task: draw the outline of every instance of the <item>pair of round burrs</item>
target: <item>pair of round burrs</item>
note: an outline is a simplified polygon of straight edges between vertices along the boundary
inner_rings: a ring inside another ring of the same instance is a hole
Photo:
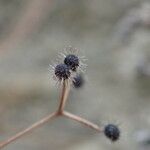
[[[56,77],[59,81],[63,80],[70,79],[71,75],[72,72],[76,72],[78,67],[79,67],[79,60],[78,56],[77,56],[73,54],[69,54],[66,56],[65,57],[63,61],[65,62],[55,65],[54,70],[55,75]]]
[[[79,56],[79,52],[78,49],[74,48],[70,46],[64,49],[64,53],[60,53],[59,57],[60,57],[57,64],[51,65],[51,69],[50,70],[52,73],[55,79],[59,82],[63,80],[71,80],[72,85],[73,83],[74,88],[79,88],[83,86],[84,82],[83,73],[80,72],[84,72],[85,68],[86,68],[86,64],[82,63],[86,60],[84,56]],[[62,61],[63,62],[60,62],[60,58]],[[63,60],[62,59],[63,56]]]

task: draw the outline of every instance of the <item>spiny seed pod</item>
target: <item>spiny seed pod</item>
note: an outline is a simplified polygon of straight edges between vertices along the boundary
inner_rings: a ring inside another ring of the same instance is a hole
[[[71,74],[68,66],[64,64],[58,64],[55,68],[55,73],[56,77],[60,80],[64,79],[64,80],[69,78]]]
[[[79,88],[83,86],[84,82],[83,75],[81,74],[77,74],[73,79],[73,85],[75,88]]]
[[[77,67],[78,69],[79,63],[79,58],[75,55],[73,54],[69,54],[65,57],[64,62],[72,71],[76,71]]]
[[[111,124],[109,124],[105,126],[104,133],[106,137],[110,139],[110,140],[114,142],[118,140],[120,136],[120,132],[119,128],[115,125]]]

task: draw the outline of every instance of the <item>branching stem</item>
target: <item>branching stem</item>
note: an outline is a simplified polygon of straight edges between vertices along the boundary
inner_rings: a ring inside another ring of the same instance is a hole
[[[66,111],[64,111],[65,105],[67,101],[70,90],[70,84],[68,80],[63,80],[62,86],[62,90],[60,98],[60,103],[57,111],[53,113],[50,114],[39,121],[33,124],[24,130],[21,131],[15,135],[0,143],[0,149],[4,148],[4,147],[13,142],[22,137],[28,133],[32,132],[35,129],[43,125],[49,121],[55,118],[60,116],[64,116],[71,119],[76,121],[82,124],[95,130],[99,132],[102,132],[102,129],[97,125],[85,119],[70,113]]]

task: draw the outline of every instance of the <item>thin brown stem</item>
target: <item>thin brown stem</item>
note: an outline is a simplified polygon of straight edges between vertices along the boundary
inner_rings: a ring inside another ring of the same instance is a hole
[[[70,113],[65,111],[63,111],[62,115],[66,117],[81,123],[81,124],[85,124],[84,125],[89,127],[99,132],[102,132],[102,129],[97,125],[85,119]]]
[[[3,148],[14,141],[20,138],[26,134],[31,132],[35,129],[41,126],[46,123],[52,119],[57,117],[60,116],[64,116],[73,120],[74,120],[99,132],[102,132],[102,129],[97,125],[85,119],[70,113],[65,111],[64,110],[65,105],[68,98],[68,97],[70,90],[70,84],[68,80],[63,80],[62,91],[60,99],[60,103],[57,111],[45,117],[39,121],[33,124],[27,128],[25,130],[21,131],[15,135],[4,141],[0,143],[0,149]]]
[[[69,80],[63,80],[63,81],[62,85],[63,83],[62,87],[62,91],[60,99],[60,104],[58,110],[58,112],[62,112],[64,109],[66,102],[67,101],[70,90],[70,85]]]
[[[14,141],[20,138],[26,134],[31,132],[35,129],[46,123],[52,119],[55,118],[60,115],[58,112],[55,112],[45,117],[39,121],[35,123],[29,127],[13,136],[6,140],[0,143],[0,149],[3,148]]]

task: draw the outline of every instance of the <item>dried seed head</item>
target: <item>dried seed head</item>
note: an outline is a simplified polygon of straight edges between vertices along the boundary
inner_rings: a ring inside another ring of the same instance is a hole
[[[69,78],[71,74],[68,66],[64,64],[58,64],[55,68],[55,73],[56,77],[60,80],[64,79],[65,80]]]
[[[64,62],[72,71],[76,71],[79,65],[79,58],[75,55],[73,54],[69,54],[65,57]]]
[[[84,79],[82,74],[77,74],[73,79],[73,84],[75,88],[78,88],[82,87],[84,83]]]
[[[105,126],[104,132],[105,136],[111,140],[112,142],[113,140],[113,142],[118,140],[120,136],[120,132],[119,128],[115,125],[111,124],[109,124]]]

